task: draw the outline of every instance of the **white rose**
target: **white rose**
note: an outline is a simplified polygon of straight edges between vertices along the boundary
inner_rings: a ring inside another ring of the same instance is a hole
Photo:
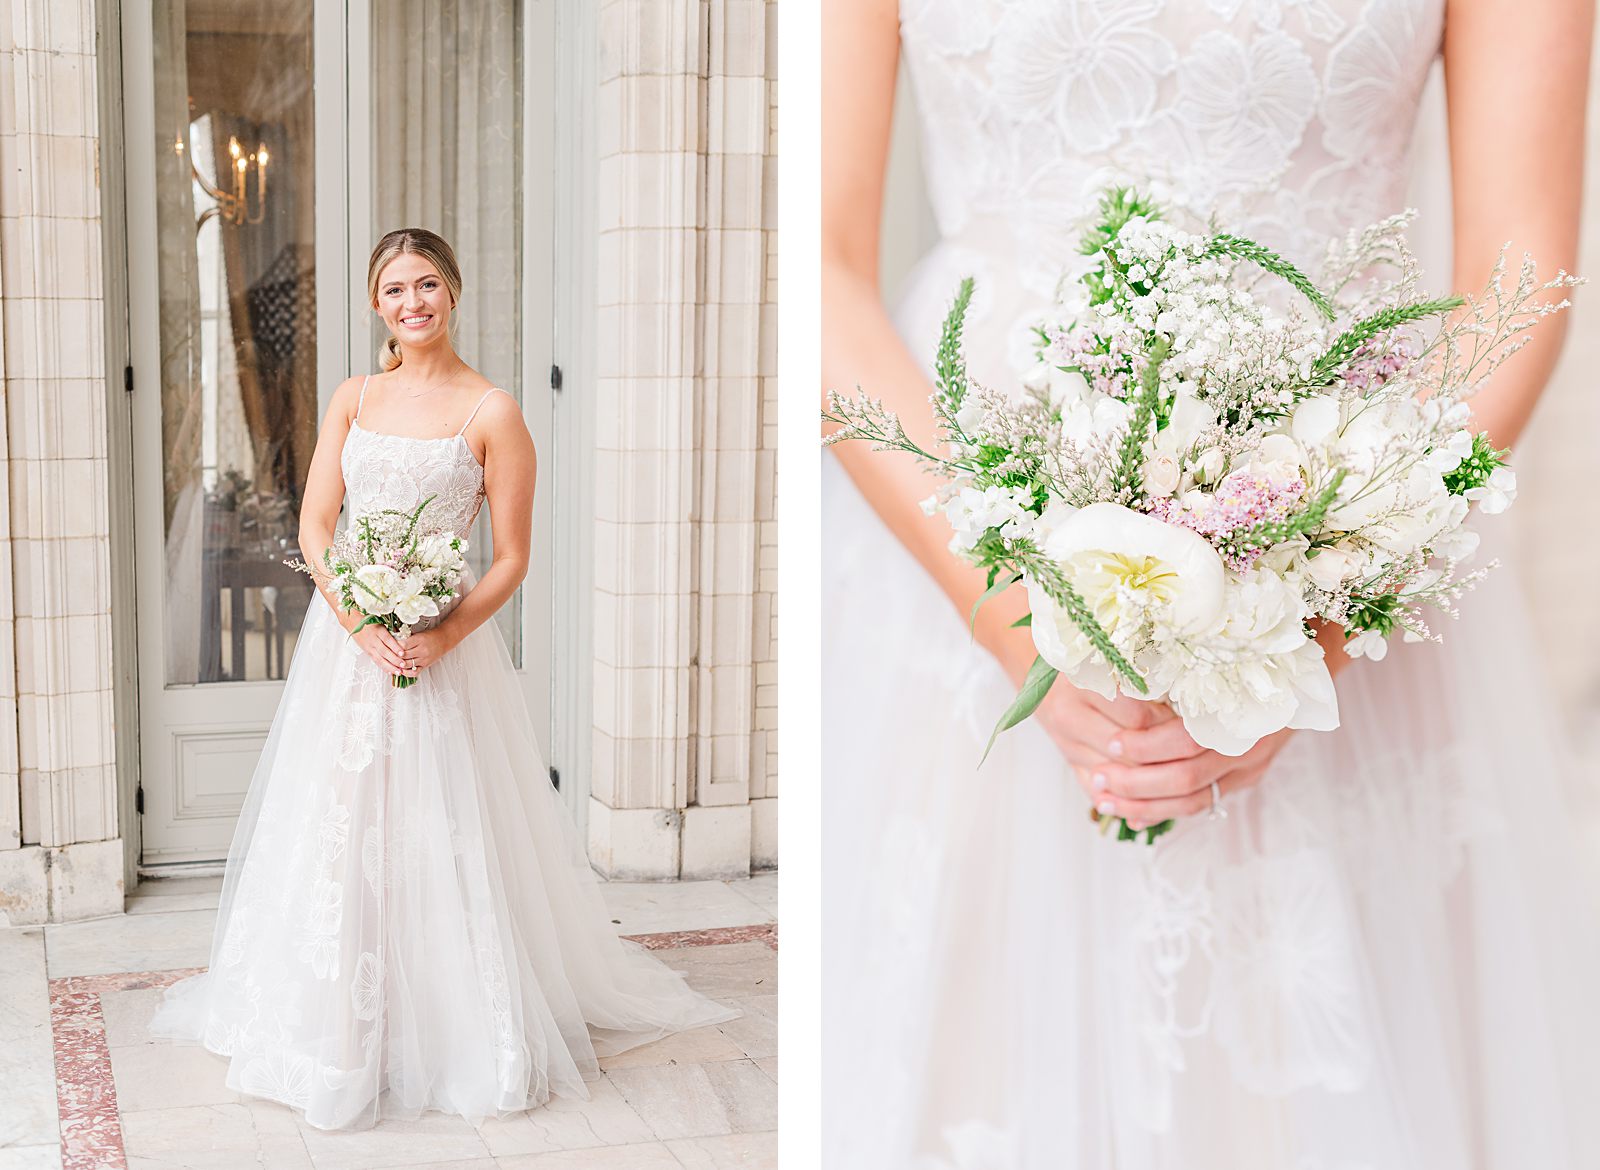
[[[1210,652],[1200,654],[1174,679],[1169,698],[1197,743],[1227,755],[1241,755],[1264,736],[1287,727],[1328,731],[1338,725],[1337,700],[1320,646],[1305,635],[1306,604],[1295,586],[1273,573],[1257,570],[1229,579],[1222,616],[1214,628],[1199,640]]]
[[[1298,443],[1286,434],[1271,434],[1262,439],[1261,443],[1245,464],[1247,468],[1259,475],[1278,483],[1284,483],[1301,478],[1304,455]]]
[[[393,611],[401,580],[399,574],[393,569],[385,565],[367,565],[356,570],[354,574],[355,584],[353,595],[364,612],[373,615],[385,615]]]
[[[1142,471],[1143,488],[1147,494],[1157,496],[1170,496],[1178,487],[1181,476],[1180,461],[1172,454],[1159,448],[1144,463]]]
[[[1197,453],[1190,465],[1198,481],[1204,483],[1215,483],[1220,479],[1225,463],[1225,456],[1219,447],[1209,447]]]

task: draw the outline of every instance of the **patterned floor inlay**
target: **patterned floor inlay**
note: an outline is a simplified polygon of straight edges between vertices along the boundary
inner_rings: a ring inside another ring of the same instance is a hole
[[[204,969],[191,969],[65,977],[48,981],[60,1125],[62,1170],[128,1170],[101,999],[104,993],[166,987]],[[624,936],[650,950],[668,950],[759,941],[777,950],[776,923]]]

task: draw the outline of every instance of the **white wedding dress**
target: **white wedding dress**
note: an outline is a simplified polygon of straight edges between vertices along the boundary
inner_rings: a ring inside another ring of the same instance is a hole
[[[828,1170],[1576,1170],[1600,1165],[1587,1125],[1600,1099],[1599,926],[1569,813],[1580,787],[1577,763],[1562,754],[1509,569],[1463,600],[1461,622],[1441,621],[1445,645],[1396,645],[1383,663],[1357,662],[1339,681],[1341,730],[1296,735],[1259,788],[1230,797],[1227,820],[1190,819],[1152,848],[1096,836],[1080,789],[1047,737],[1030,723],[1004,735],[980,771],[982,745],[1014,689],[969,637],[965,620],[872,513],[835,460],[824,458],[824,1138]],[[913,273],[895,320],[911,351],[931,360],[941,318],[962,275],[978,282],[965,336],[971,373],[991,385],[1013,384],[1023,322],[1074,264],[1078,219],[1108,182],[1137,181],[1179,212],[1219,209],[1228,225],[1313,266],[1328,238],[1403,208],[1418,94],[1441,41],[1442,0],[901,0],[902,46],[922,117],[923,162],[942,238]]]
[[[489,620],[402,690],[349,639],[326,603],[311,605],[230,849],[208,972],[171,987],[150,1028],[158,1035],[195,1040],[228,1059],[228,1087],[293,1106],[318,1128],[354,1128],[435,1108],[477,1119],[540,1106],[551,1093],[584,1098],[598,1057],[737,1014],[698,995],[639,946],[616,938],[575,829],[550,782],[502,635]],[[349,516],[389,507],[410,510],[431,494],[426,520],[466,536],[484,499],[483,471],[464,436],[424,440],[372,432],[354,424],[341,458]]]

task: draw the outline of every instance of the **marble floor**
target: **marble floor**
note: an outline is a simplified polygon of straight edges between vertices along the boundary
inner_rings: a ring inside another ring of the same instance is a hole
[[[294,1112],[278,1104],[241,1097],[224,1086],[224,1062],[199,1048],[152,1040],[144,1029],[164,986],[207,961],[220,878],[192,878],[143,883],[120,916],[81,923],[0,929],[0,1170],[382,1170],[392,1167],[432,1170],[712,1170],[777,1166],[777,876],[770,874],[735,882],[608,883],[604,892],[617,933],[637,937],[700,990],[744,1010],[739,1020],[675,1036],[605,1061],[588,1101],[555,1100],[544,1109],[473,1125],[458,1117],[430,1114],[415,1122],[388,1122],[358,1133],[328,1133],[302,1125]]]

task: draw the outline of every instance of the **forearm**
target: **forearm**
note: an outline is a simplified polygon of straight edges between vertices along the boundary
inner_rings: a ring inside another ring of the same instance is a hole
[[[526,558],[508,555],[496,558],[480,580],[470,589],[436,629],[448,637],[451,645],[457,645],[498,611],[509,599],[526,576],[527,564]]]
[[[926,449],[933,450],[940,442],[928,400],[933,390],[920,367],[899,338],[871,281],[838,263],[823,265],[823,379],[825,388],[851,395],[858,389],[897,412],[907,433]],[[950,599],[964,621],[987,586],[985,573],[954,556],[947,548],[953,532],[942,516],[925,516],[919,503],[935,490],[937,483],[911,455],[875,451],[863,441],[837,443],[831,450],[874,511]],[[1027,630],[1010,628],[1027,610],[1026,595],[1015,587],[982,607],[974,636],[1019,684],[1035,654]]]
[[[340,600],[332,588],[332,580],[328,573],[323,559],[326,551],[333,543],[333,526],[325,521],[302,519],[299,531],[299,544],[303,561],[316,571],[311,575],[318,592],[332,609],[336,619],[347,631],[352,627],[356,618],[344,610]]]

